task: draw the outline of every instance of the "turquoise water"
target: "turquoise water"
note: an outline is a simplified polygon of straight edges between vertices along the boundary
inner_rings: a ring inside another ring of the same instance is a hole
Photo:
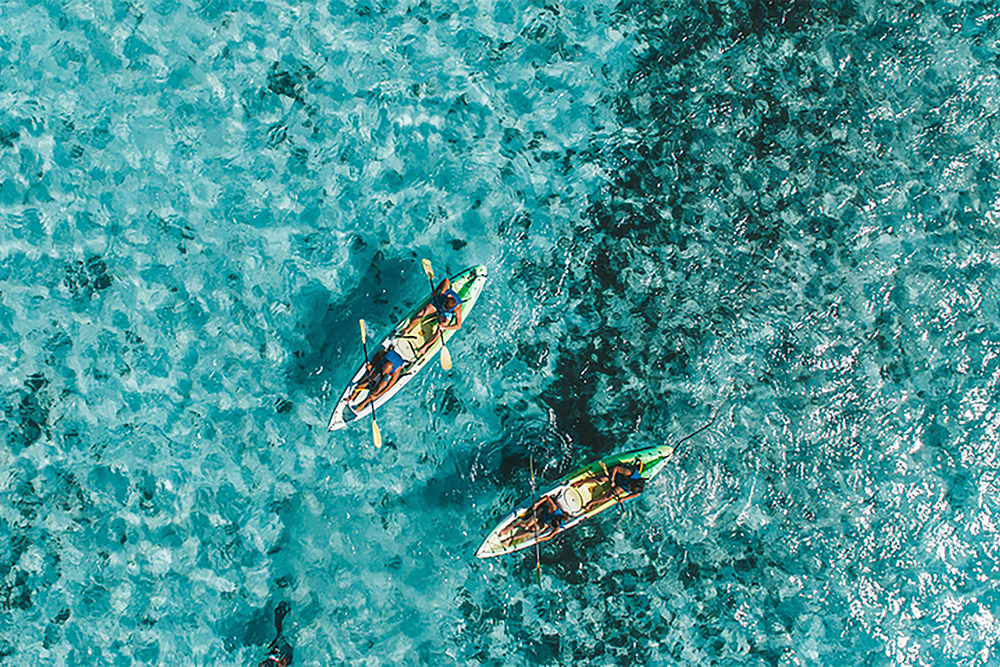
[[[1000,203],[1000,17],[992,3],[770,2],[334,2],[316,5],[240,0],[15,2],[0,5],[0,377],[0,657],[9,665],[257,665],[274,639],[273,610],[291,604],[283,629],[298,665],[1000,665],[998,446]],[[328,434],[326,420],[361,354],[357,319],[383,334],[427,290],[423,256],[444,276],[483,262],[492,276],[479,303],[450,345],[455,368],[430,367],[378,414],[386,444],[375,450],[367,424]],[[472,555],[492,526],[531,490],[530,461],[543,482],[600,455],[683,438],[716,412],[718,416],[637,499],[549,542],[540,551],[540,584],[533,551],[481,562]]]

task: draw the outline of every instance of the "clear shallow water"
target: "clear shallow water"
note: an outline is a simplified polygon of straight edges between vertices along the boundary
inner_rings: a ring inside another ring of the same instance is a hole
[[[284,625],[299,664],[652,664],[997,664],[997,278],[998,20],[989,4],[816,3],[789,8],[744,3],[450,4],[167,2],[5,4],[0,13],[0,355],[5,360],[0,483],[0,653],[8,664],[257,664],[272,638],[271,611],[280,600],[293,605]],[[453,349],[455,370],[428,369],[380,414],[386,447],[373,450],[367,427],[325,434],[329,412],[360,353],[357,318],[384,332],[426,288],[418,258],[427,256],[442,275],[484,262],[491,281]],[[681,438],[707,420],[715,407],[720,416],[637,501],[545,546],[538,585],[533,554],[479,562],[472,553],[503,512],[530,492],[529,456],[548,479],[604,453]]]

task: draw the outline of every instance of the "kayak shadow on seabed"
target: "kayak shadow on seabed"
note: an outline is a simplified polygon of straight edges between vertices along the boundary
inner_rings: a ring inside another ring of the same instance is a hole
[[[328,381],[338,388],[350,378],[350,368],[343,361],[361,356],[360,340],[355,334],[358,319],[366,319],[379,331],[389,326],[406,312],[405,304],[418,301],[422,289],[426,287],[423,275],[413,269],[416,254],[411,250],[407,256],[384,258],[379,251],[371,258],[369,267],[352,290],[334,298],[328,288],[317,280],[310,281],[301,288],[295,298],[300,336],[291,345],[286,374],[290,391],[319,386]]]
[[[467,468],[473,481],[484,478],[504,487],[513,480],[526,475],[532,461],[539,481],[556,479],[572,469],[576,455],[576,450],[573,440],[556,426],[553,419],[548,420],[514,417],[504,420],[503,436],[478,448],[473,454]]]

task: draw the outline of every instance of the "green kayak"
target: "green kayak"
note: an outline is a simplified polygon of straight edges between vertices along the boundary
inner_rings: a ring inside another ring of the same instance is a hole
[[[650,480],[660,472],[674,451],[672,446],[663,445],[609,456],[585,466],[565,476],[551,487],[518,505],[490,534],[476,553],[477,557],[484,558],[511,553],[547,540],[560,533],[632,496],[620,486],[612,486],[610,473],[618,466],[632,474],[632,479]],[[549,509],[549,517],[558,515],[558,524],[541,522],[534,518],[532,508],[543,505]]]

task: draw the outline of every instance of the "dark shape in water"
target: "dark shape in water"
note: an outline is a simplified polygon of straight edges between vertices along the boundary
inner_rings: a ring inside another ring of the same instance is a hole
[[[315,74],[311,68],[304,64],[293,62],[282,62],[274,61],[267,76],[268,88],[275,94],[282,95],[301,102],[307,84],[315,78]]]
[[[526,470],[533,459],[538,479],[558,478],[571,468],[576,454],[573,442],[554,423],[509,416],[504,422],[502,438],[483,447],[476,452],[473,459],[464,469],[471,470],[473,479],[484,475],[505,484]]]
[[[335,302],[331,300],[329,291],[321,284],[313,282],[305,286],[296,297],[295,301],[304,315],[299,325],[303,335],[292,355],[288,373],[289,386],[296,388],[306,384],[319,385],[324,381],[343,372],[342,360],[360,356],[360,340],[356,334],[358,320],[363,319],[377,328],[384,322],[396,320],[406,312],[400,309],[400,304],[413,303],[415,293],[427,287],[414,272],[415,254],[411,251],[408,256],[386,258],[381,251],[371,251],[364,239],[358,237],[352,245],[352,263],[370,265],[354,289]],[[322,374],[316,369],[330,366]],[[343,385],[339,378],[334,384]]]
[[[586,443],[594,454],[608,452],[613,448],[613,438],[601,430],[592,419],[588,404],[596,392],[598,375],[612,373],[605,361],[592,344],[588,344],[581,352],[560,348],[556,363],[556,378],[542,394],[541,400],[551,408],[559,432],[573,434],[578,442]]]
[[[8,434],[8,445],[15,454],[35,443],[47,432],[49,413],[49,404],[48,397],[40,390],[48,383],[43,377],[37,374],[32,376],[26,381],[26,385],[31,391],[23,395],[15,411],[11,409],[6,410],[9,418],[16,419],[17,428]]]
[[[100,257],[96,256],[89,256],[85,262],[79,260],[66,264],[66,274],[63,281],[75,299],[89,299],[97,293],[111,286],[112,278],[108,271],[107,263]]]
[[[15,143],[20,137],[20,128],[10,125],[6,125],[0,128],[0,148],[7,147],[13,147]]]
[[[276,637],[269,647],[270,651],[266,659],[259,663],[258,667],[285,667],[292,664],[293,658],[293,649],[291,645],[283,635],[283,620],[290,611],[290,603],[282,601],[275,609],[275,621]]]

